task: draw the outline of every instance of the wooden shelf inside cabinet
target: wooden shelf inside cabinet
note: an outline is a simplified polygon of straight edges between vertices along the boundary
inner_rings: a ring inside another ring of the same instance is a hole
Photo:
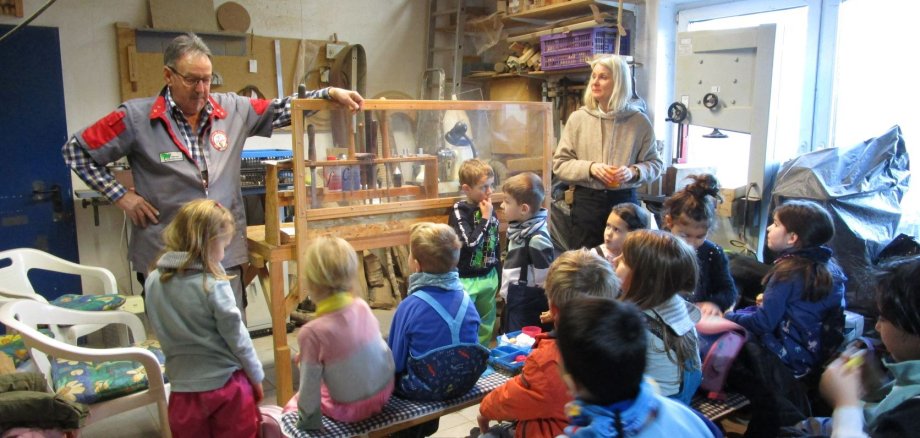
[[[348,212],[357,212],[358,217],[382,209],[383,205],[372,205],[373,200],[386,199],[429,199],[438,197],[437,157],[429,155],[403,157],[356,160],[352,159],[329,161],[303,161],[302,168],[311,169],[330,167],[369,166],[375,170],[378,165],[386,165],[388,174],[392,172],[390,167],[404,163],[419,163],[424,169],[426,177],[423,185],[406,184],[399,187],[386,187],[354,190],[330,189],[314,186],[306,195],[306,204],[320,206],[344,201],[364,203],[357,206],[361,208],[336,209],[327,207],[316,210],[307,210],[305,214],[307,220],[318,220],[332,218],[340,218],[356,216]],[[295,206],[296,195],[294,190],[279,190],[279,171],[284,170],[294,170],[294,161],[287,160],[280,162],[266,162],[265,241],[272,245],[291,243],[281,231],[279,207]],[[311,184],[317,184],[317,180],[311,180]],[[315,203],[312,197],[314,193],[316,198]]]

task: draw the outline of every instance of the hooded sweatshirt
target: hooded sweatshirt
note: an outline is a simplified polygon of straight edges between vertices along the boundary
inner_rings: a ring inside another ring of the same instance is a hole
[[[658,395],[648,382],[642,382],[638,396],[634,399],[622,401],[606,406],[596,405],[577,399],[566,406],[566,412],[570,417],[570,425],[565,430],[564,437],[699,437],[713,437],[712,433],[705,423],[689,408],[678,402]],[[619,432],[616,425],[618,416],[621,427]]]
[[[592,163],[599,163],[617,166],[635,166],[639,172],[639,179],[621,187],[634,187],[657,179],[661,173],[662,161],[656,148],[652,124],[645,115],[632,107],[619,112],[604,113],[598,109],[590,110],[583,106],[569,116],[553,158],[553,173],[567,183],[595,189],[607,189],[603,183],[591,177],[589,170]]]

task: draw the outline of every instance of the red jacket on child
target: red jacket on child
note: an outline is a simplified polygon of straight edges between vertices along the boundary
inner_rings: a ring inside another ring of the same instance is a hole
[[[480,414],[494,420],[515,420],[519,422],[515,430],[515,437],[554,437],[561,434],[568,423],[568,418],[564,412],[564,407],[572,398],[561,376],[559,365],[561,358],[553,333],[544,333],[539,335],[532,351],[527,358],[520,374],[494,390],[485,397],[480,406]]]

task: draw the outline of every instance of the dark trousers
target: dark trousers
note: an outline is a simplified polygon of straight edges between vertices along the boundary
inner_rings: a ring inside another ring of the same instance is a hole
[[[622,203],[628,202],[639,205],[636,188],[613,190],[598,190],[576,186],[572,208],[572,216],[573,228],[571,232],[570,249],[587,248],[593,248],[604,242],[603,236],[606,225],[606,221],[613,206]]]
[[[796,379],[792,373],[775,354],[759,345],[756,340],[749,340],[741,349],[729,372],[726,382],[728,391],[743,394],[751,403],[751,418],[745,433],[744,437],[778,437],[782,427],[792,425],[812,415],[804,384]]]
[[[439,418],[427,422],[396,432],[390,435],[391,438],[423,438],[435,434],[439,428]]]
[[[545,331],[549,331],[553,328],[551,324],[543,325],[540,320],[540,314],[549,310],[548,302],[543,288],[522,285],[517,282],[513,282],[509,287],[508,294],[504,311],[504,318],[502,326],[502,332],[507,333],[519,330],[523,327],[528,326],[540,326]],[[521,269],[529,269],[526,266]]]

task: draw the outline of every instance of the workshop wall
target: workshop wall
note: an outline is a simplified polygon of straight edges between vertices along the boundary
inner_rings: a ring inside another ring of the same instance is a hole
[[[367,96],[372,97],[383,92],[396,91],[417,97],[421,72],[424,67],[424,34],[426,19],[426,1],[407,0],[235,0],[246,8],[251,18],[251,28],[257,35],[269,37],[326,40],[335,32],[339,39],[364,46],[367,53]],[[115,22],[123,22],[136,28],[149,27],[150,19],[147,0],[57,1],[30,25],[58,27],[60,36],[67,128],[69,133],[92,123],[114,109],[120,102],[118,63],[116,49]],[[81,263],[104,266],[113,271],[123,292],[138,290],[126,261],[124,215],[114,206],[100,207],[100,226],[94,226],[92,209],[75,208]],[[281,135],[271,141],[253,140],[252,147],[290,147],[290,136]],[[25,17],[32,16],[47,0],[23,0]],[[24,19],[0,15],[0,23],[15,25]],[[81,181],[74,177],[74,190],[87,188]],[[214,0],[215,9],[226,0]],[[50,157],[63,165],[61,157]]]

